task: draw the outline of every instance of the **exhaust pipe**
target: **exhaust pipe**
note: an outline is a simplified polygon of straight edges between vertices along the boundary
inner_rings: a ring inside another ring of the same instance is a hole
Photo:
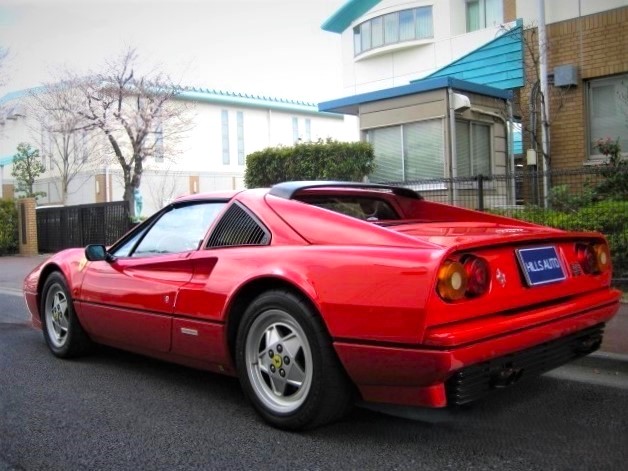
[[[510,386],[514,384],[521,379],[523,374],[524,370],[523,368],[516,368],[511,365],[513,364],[507,364],[497,371],[491,375],[490,384],[492,388],[504,388]]]
[[[602,336],[593,336],[580,340],[576,348],[576,353],[581,354],[588,354],[599,349],[601,345],[602,341]]]

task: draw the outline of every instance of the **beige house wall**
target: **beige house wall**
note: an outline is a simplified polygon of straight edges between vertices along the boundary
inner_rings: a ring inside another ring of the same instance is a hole
[[[364,139],[368,130],[384,127],[394,126],[431,119],[442,119],[443,128],[444,178],[451,176],[451,154],[450,122],[448,106],[448,89],[440,89],[411,95],[376,101],[359,105],[359,125]],[[507,111],[507,104],[505,100],[464,91],[452,90],[452,91],[469,97],[471,108],[462,112],[455,112],[455,119],[478,122],[489,125],[491,129],[491,167],[493,175],[505,175],[508,169],[509,149],[506,123]],[[425,198],[444,202],[448,198],[455,198],[456,204],[477,209],[478,194],[475,182],[463,182],[458,184],[455,191],[444,184],[434,186],[420,184],[417,188]],[[514,198],[509,198],[506,187],[486,182],[485,187],[486,200],[498,206],[512,204]]]

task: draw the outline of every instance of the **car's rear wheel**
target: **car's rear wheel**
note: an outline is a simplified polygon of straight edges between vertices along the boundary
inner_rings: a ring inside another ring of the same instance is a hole
[[[42,290],[41,303],[41,311],[44,337],[49,348],[54,355],[63,358],[68,358],[78,356],[87,352],[91,345],[90,340],[76,316],[71,298],[64,278],[59,272],[53,272],[46,280]]]
[[[314,427],[339,419],[349,408],[352,399],[350,384],[333,350],[329,336],[318,316],[304,299],[288,291],[271,291],[261,295],[250,304],[244,315],[238,331],[236,350],[236,359],[240,381],[246,394],[262,417],[276,427],[287,429],[302,429]]]

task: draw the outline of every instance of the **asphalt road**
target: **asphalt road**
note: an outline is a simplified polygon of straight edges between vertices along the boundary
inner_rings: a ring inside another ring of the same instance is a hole
[[[304,469],[393,469],[602,470],[624,470],[628,459],[628,372],[600,372],[583,366],[559,369],[556,374],[521,383],[467,408],[446,415],[415,412],[412,420],[358,408],[342,422],[306,433],[288,433],[273,429],[261,422],[245,400],[235,379],[179,367],[104,347],[90,357],[71,361],[58,360],[47,351],[42,335],[27,324],[22,297],[0,292],[0,470],[73,469],[256,469],[265,470]]]

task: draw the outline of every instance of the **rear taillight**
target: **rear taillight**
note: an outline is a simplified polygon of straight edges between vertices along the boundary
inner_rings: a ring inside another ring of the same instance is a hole
[[[458,300],[464,297],[467,287],[467,274],[463,265],[456,261],[450,260],[446,260],[440,268],[438,274],[438,278],[437,291],[441,298],[447,301],[453,301]]]
[[[487,292],[490,284],[490,268],[488,263],[485,259],[472,255],[465,255],[459,261],[450,259],[445,260],[439,269],[438,276],[437,292],[442,299],[449,302],[467,298],[477,297]]]
[[[472,297],[483,295],[488,290],[490,282],[490,270],[488,262],[483,258],[472,256],[468,256],[464,262],[464,266],[468,279],[466,293],[467,296]]]
[[[594,249],[596,256],[597,263],[599,271],[603,272],[609,269],[611,261],[610,254],[608,247],[606,244],[601,243],[594,245]]]
[[[595,244],[584,244],[580,243],[576,245],[576,255],[583,272],[587,274],[593,274],[600,273],[609,269],[610,265],[610,254],[607,245],[603,243]]]

